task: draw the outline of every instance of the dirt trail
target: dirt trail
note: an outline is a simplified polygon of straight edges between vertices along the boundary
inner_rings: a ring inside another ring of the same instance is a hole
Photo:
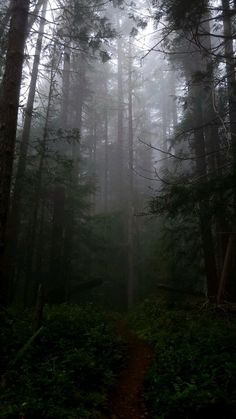
[[[148,413],[142,400],[142,394],[144,378],[153,356],[151,349],[145,342],[132,333],[128,331],[124,325],[119,331],[121,335],[125,337],[128,343],[128,359],[126,367],[120,376],[111,398],[111,410],[112,414],[111,419],[135,419],[148,418]]]

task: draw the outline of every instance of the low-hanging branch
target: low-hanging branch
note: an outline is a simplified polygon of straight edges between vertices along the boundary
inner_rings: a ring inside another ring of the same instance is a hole
[[[204,155],[196,156],[197,157],[192,156],[188,157],[184,157],[177,155],[174,154],[168,151],[165,151],[157,147],[152,145],[151,143],[147,143],[141,139],[139,138],[138,137],[138,141],[146,146],[150,148],[166,155],[170,157],[168,158],[174,158],[181,161],[194,161],[198,159],[202,159],[203,157],[207,157],[211,155],[213,155],[222,151],[226,148],[228,149],[228,145],[227,147],[222,147],[221,149],[215,150],[211,152],[205,153]]]

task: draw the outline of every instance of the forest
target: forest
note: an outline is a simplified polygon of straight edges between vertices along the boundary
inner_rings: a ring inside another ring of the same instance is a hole
[[[5,419],[218,419],[235,419],[236,413],[236,0],[0,0],[0,418]]]

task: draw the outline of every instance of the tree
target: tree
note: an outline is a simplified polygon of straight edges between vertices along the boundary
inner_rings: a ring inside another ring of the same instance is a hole
[[[10,200],[10,193],[14,155],[16,136],[17,118],[24,56],[24,50],[26,38],[29,7],[29,0],[12,0],[11,9],[11,17],[8,40],[5,69],[1,86],[0,107],[0,194],[1,198],[0,207],[0,257],[1,287],[0,291],[2,304],[6,304],[8,299],[8,286],[5,269],[3,260],[6,246],[6,232]]]
[[[164,37],[172,37],[172,45],[171,52],[177,54],[177,60],[184,71],[186,83],[188,88],[186,116],[184,129],[192,147],[188,152],[194,151],[194,156],[192,160],[195,164],[195,170],[189,158],[189,171],[196,183],[205,185],[206,191],[203,198],[199,195],[197,204],[199,216],[200,233],[202,240],[202,249],[206,272],[208,296],[215,299],[217,294],[218,286],[218,276],[216,260],[216,248],[214,244],[215,226],[214,216],[210,203],[211,194],[208,190],[208,183],[217,176],[217,161],[216,157],[220,144],[217,117],[212,100],[214,93],[214,76],[209,22],[210,16],[207,9],[208,1],[198,2],[194,0],[190,2],[181,2],[177,0],[171,0],[162,4],[170,25],[164,31]],[[169,181],[170,189],[176,187],[181,180],[170,176]],[[187,156],[183,156],[183,162],[188,160]],[[176,160],[182,158],[176,155]],[[175,38],[173,43],[173,35]]]
[[[128,305],[132,306],[134,302],[135,284],[134,259],[134,183],[133,174],[134,164],[134,160],[133,121],[133,97],[132,74],[132,59],[131,38],[130,38],[128,54],[129,54],[128,61],[128,140],[129,162],[128,166],[129,172],[128,174],[129,178],[128,219]]]
[[[18,243],[18,239],[20,228],[22,212],[22,192],[24,185],[24,180],[26,169],[31,127],[32,121],[34,103],[36,92],[36,87],[38,76],[38,72],[42,47],[45,23],[45,19],[47,7],[47,0],[45,0],[43,4],[42,13],[40,17],[40,22],[34,57],[34,58],[27,102],[25,110],[25,115],[22,133],[20,143],[20,147],[14,185],[8,229],[8,238],[9,242],[8,249],[8,258],[10,262],[10,268],[8,273],[9,281],[14,280],[14,272],[16,261]]]

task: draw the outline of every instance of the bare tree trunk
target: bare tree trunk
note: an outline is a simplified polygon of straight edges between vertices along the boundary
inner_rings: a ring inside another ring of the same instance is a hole
[[[70,50],[68,45],[64,45],[64,59],[63,66],[62,87],[62,99],[61,120],[61,126],[63,129],[67,129],[68,123],[68,116],[69,102],[70,82]]]
[[[204,23],[201,26],[202,37],[201,38],[201,46],[203,47],[202,58],[202,68],[204,76],[203,81],[203,96],[202,100],[203,108],[203,116],[205,140],[207,156],[206,160],[208,169],[208,177],[212,179],[221,175],[220,160],[220,140],[218,128],[219,128],[219,118],[216,112],[215,106],[215,101],[214,72],[214,66],[211,55],[212,47],[210,35],[209,14],[206,14]],[[224,258],[227,246],[228,237],[224,234],[218,234],[216,243],[218,278],[223,268]],[[226,220],[225,211],[223,210],[215,216],[215,221],[216,227],[219,232],[224,232],[229,230]],[[219,199],[218,193],[216,197],[216,199]],[[208,55],[206,55],[206,51],[208,51]],[[224,199],[222,195],[222,200]]]
[[[31,281],[33,276],[34,266],[35,247],[36,239],[36,235],[38,219],[38,215],[40,204],[42,181],[43,170],[46,148],[46,138],[45,134],[41,145],[39,166],[37,173],[37,181],[35,187],[35,195],[33,204],[34,208],[32,216],[32,222],[29,234],[29,241],[28,248],[26,273],[24,285],[24,301],[25,307],[31,303],[30,293],[31,289]]]
[[[165,152],[169,151],[168,150],[167,139],[167,99],[167,93],[164,87],[165,82],[163,78],[161,82],[162,84],[162,107],[161,111],[162,123],[162,147]],[[165,161],[165,165],[167,165],[167,161]]]
[[[75,111],[76,109],[75,115],[74,127],[81,131],[82,125],[82,114],[83,110],[84,100],[86,85],[86,50],[82,50],[80,54],[79,59],[79,79],[77,87],[76,96]],[[83,49],[83,42],[81,46]]]
[[[164,152],[168,152],[168,136],[170,128],[170,110],[168,106],[169,98],[169,82],[163,76],[163,72],[161,72],[160,80],[159,80],[161,92],[161,99],[162,97],[161,106],[161,122],[162,130],[161,134],[162,144],[162,148]],[[163,167],[168,170],[168,161],[166,158],[163,163]]]
[[[216,297],[218,286],[218,278],[216,266],[214,243],[212,232],[212,223],[208,199],[204,199],[199,201],[199,207],[200,227],[203,249],[203,253],[207,282],[207,294],[210,299],[214,299]],[[203,125],[202,104],[201,88],[199,91],[199,86],[195,86],[193,81],[192,97],[193,101],[193,110],[195,123],[194,132],[194,146],[196,157],[196,172],[200,181],[204,180],[207,181],[207,170],[205,142],[204,136]]]
[[[211,54],[212,48],[211,38],[209,34],[211,30],[209,22],[210,18],[209,13],[204,16],[205,20],[201,26],[200,32],[201,36],[201,44],[202,49],[201,58],[201,65],[203,74],[202,89],[203,96],[202,101],[204,130],[206,141],[205,140],[206,147],[209,176],[215,176],[217,173],[217,153],[220,146],[219,131],[218,133],[219,120],[215,108],[215,98],[214,75],[214,66]],[[208,55],[205,54],[207,50]]]
[[[232,254],[233,246],[233,235],[231,235],[228,240],[228,244],[226,249],[224,262],[222,271],[219,283],[219,286],[217,294],[217,304],[219,305],[222,301],[224,294],[228,272],[229,271]]]
[[[173,132],[177,126],[178,122],[177,106],[176,93],[176,75],[174,70],[171,75],[170,81],[170,85],[171,103],[171,113]]]
[[[24,50],[26,38],[29,6],[29,0],[12,0],[11,18],[7,49],[5,70],[1,87],[0,108],[0,194],[1,198],[0,203],[0,275],[1,279],[0,288],[0,302],[7,305],[8,295],[8,281],[6,275],[6,267],[4,267],[4,256],[6,244],[6,231],[10,199],[10,193],[13,165],[15,146],[19,100],[24,56]]]
[[[116,179],[117,187],[118,201],[119,205],[122,205],[123,199],[123,141],[123,99],[123,79],[122,46],[122,42],[119,37],[117,41],[118,51],[118,109],[117,132],[117,158]]]
[[[39,12],[41,8],[45,1],[45,0],[38,0],[33,11],[30,14],[28,21],[28,25],[27,30],[28,28],[28,33],[27,33],[28,35],[30,31],[37,18],[38,18]],[[46,4],[48,1],[46,0],[46,1]]]
[[[40,216],[38,237],[37,244],[37,254],[36,263],[35,276],[36,274],[35,281],[35,286],[33,292],[33,302],[36,301],[37,297],[37,293],[40,285],[41,284],[44,290],[44,288],[45,282],[43,278],[43,260],[45,253],[44,251],[45,247],[44,248],[45,242],[44,238],[45,220],[45,199],[42,199],[41,206]]]
[[[57,185],[54,189],[53,206],[54,204],[53,211],[52,231],[51,254],[51,269],[50,284],[48,284],[49,290],[49,299],[50,303],[61,303],[65,301],[66,297],[66,289],[65,278],[63,274],[63,235],[64,229],[65,207],[65,190],[63,186]]]
[[[82,51],[79,56],[79,66],[76,59],[73,63],[75,71],[79,73],[79,80],[76,78],[76,91],[74,97],[73,116],[71,122],[72,126],[77,130],[78,136],[73,139],[71,149],[73,164],[70,180],[71,188],[77,185],[78,180],[79,162],[80,144],[82,124],[82,117],[86,84],[85,74],[86,70],[86,64],[85,53],[83,47],[85,48],[82,41],[81,46]],[[63,274],[64,278],[65,297],[66,301],[70,299],[70,289],[72,266],[71,261],[74,243],[74,229],[75,203],[71,192],[66,204],[67,208],[67,214],[64,229],[65,229],[64,238],[63,260],[64,264]],[[71,90],[71,83],[70,78],[68,75],[70,71],[69,60],[67,60],[67,66],[64,67],[68,76],[63,79],[65,84],[63,90],[65,93]],[[68,126],[69,113],[65,113],[66,119],[66,126]]]
[[[66,284],[65,261],[63,260],[64,244],[64,232],[66,228],[65,217],[65,200],[66,194],[65,187],[59,183],[54,184],[53,197],[53,208],[52,231],[51,247],[50,270],[50,282],[48,285],[48,295],[50,303],[60,303],[65,301],[66,297]],[[68,128],[68,122],[70,98],[70,74],[71,66],[69,42],[66,42],[64,46],[63,68],[62,81],[62,101],[60,123],[62,129],[66,132]],[[68,146],[66,143],[64,147]]]
[[[228,95],[229,113],[229,128],[231,139],[231,143],[233,166],[232,170],[234,177],[234,218],[232,226],[232,231],[234,236],[236,229],[236,162],[236,86],[235,63],[234,47],[233,42],[234,34],[233,36],[232,17],[232,11],[229,0],[222,0],[223,16],[224,49],[226,68],[226,74]],[[231,236],[228,240],[228,245],[225,251],[224,265],[223,266],[221,280],[223,275],[226,275],[225,270],[225,264],[228,263],[227,258],[228,250],[230,245],[230,252],[235,251],[234,245],[231,245]],[[223,283],[222,287],[224,287],[221,291],[219,287],[219,299],[224,293],[224,289],[226,285],[226,278],[221,282]],[[231,271],[233,271],[233,277],[235,277],[235,267],[231,263]],[[229,272],[229,267],[227,265],[226,272]],[[235,283],[234,288],[235,290]]]
[[[3,57],[6,51],[6,45],[5,38],[6,30],[10,21],[12,10],[11,11],[11,6],[12,4],[10,2],[9,6],[6,11],[4,18],[2,19],[2,23],[0,29],[0,53]],[[2,73],[2,70],[1,71]]]
[[[7,233],[9,242],[7,256],[9,258],[10,264],[9,280],[11,281],[14,279],[14,275],[16,260],[18,243],[18,239],[21,221],[22,197],[22,191],[24,184],[24,180],[30,135],[33,109],[39,65],[42,46],[45,23],[45,19],[47,4],[47,0],[44,1],[39,30],[36,46],[31,79],[28,98],[25,113],[25,117],[20,146],[20,150],[15,182],[12,202]]]
[[[95,100],[94,106],[93,121],[93,128],[92,132],[93,140],[93,147],[92,152],[93,150],[92,164],[93,170],[92,177],[94,185],[96,185],[97,165],[97,119],[96,110],[97,105]],[[96,212],[97,203],[96,198],[96,190],[95,187],[92,193],[92,196],[93,210],[95,214]]]
[[[6,49],[4,32],[10,21],[12,13],[12,8],[14,5],[14,1],[11,0],[11,1],[7,10],[0,29],[0,53],[3,57],[4,53],[5,55]],[[38,14],[42,5],[44,0],[39,0],[36,4],[35,9],[31,12],[29,17],[28,18],[27,33],[26,35],[28,36],[30,31],[38,16]]]
[[[134,261],[134,181],[133,177],[134,161],[134,157],[133,150],[134,146],[133,141],[133,102],[132,79],[132,57],[131,42],[129,43],[128,82],[128,123],[129,157],[129,186],[128,209],[128,307],[132,306],[134,302],[135,290],[135,284]]]
[[[183,59],[185,70],[186,78],[190,87],[189,95],[191,104],[193,131],[193,147],[196,158],[196,174],[197,182],[202,183],[208,183],[208,162],[206,156],[206,139],[204,130],[203,101],[205,97],[203,80],[196,77],[196,74],[203,72],[203,60],[199,46],[195,46],[193,42],[187,41],[186,48],[189,52],[188,56]],[[215,242],[213,237],[212,218],[208,197],[200,198],[199,201],[199,224],[202,244],[203,258],[205,266],[206,281],[208,298],[212,300],[216,299],[218,284],[218,277],[215,254]]]
[[[108,109],[106,105],[105,109],[104,122],[104,127],[105,151],[105,156],[104,175],[104,209],[106,213],[108,209],[108,176],[109,170],[108,163],[109,165],[108,152]]]
[[[46,112],[45,121],[42,140],[41,145],[39,165],[36,178],[37,180],[35,187],[34,209],[33,214],[32,221],[32,225],[28,249],[28,258],[27,269],[24,287],[24,302],[27,306],[30,302],[30,284],[32,277],[34,262],[35,246],[38,217],[42,187],[43,171],[46,153],[47,140],[48,134],[50,112],[51,110],[51,105],[54,87],[55,69],[54,70],[55,60],[55,50],[56,46],[54,43],[54,48],[52,62],[48,100],[47,110]]]
[[[224,41],[224,45],[226,66],[226,72],[228,93],[229,109],[229,113],[230,129],[232,145],[234,164],[234,168],[236,164],[236,139],[235,141],[236,135],[236,87],[235,66],[235,62],[233,46],[233,34],[231,18],[231,12],[229,4],[229,0],[222,0],[223,14]]]

